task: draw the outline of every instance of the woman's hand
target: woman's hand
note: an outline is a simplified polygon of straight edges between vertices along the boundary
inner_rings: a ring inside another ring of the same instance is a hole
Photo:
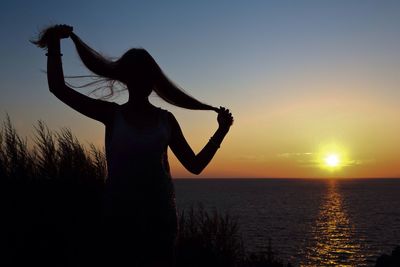
[[[58,24],[60,25],[56,25],[49,29],[50,31],[51,29],[53,36],[54,34],[54,38],[65,39],[65,38],[69,38],[73,30],[73,27],[68,25],[62,24]]]
[[[229,129],[233,123],[234,120],[232,115],[230,111],[224,107],[220,107],[218,114],[217,120],[220,128],[227,130],[229,130]]]
[[[43,30],[39,35],[38,39],[36,40],[32,40],[31,42],[41,48],[47,48],[49,43],[53,41],[56,41],[60,39],[69,38],[72,33],[73,29],[73,27],[68,25],[62,24],[57,24],[59,25],[52,26]]]

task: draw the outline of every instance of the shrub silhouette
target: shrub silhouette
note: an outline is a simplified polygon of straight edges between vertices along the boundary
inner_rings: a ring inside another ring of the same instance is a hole
[[[196,209],[193,205],[188,211],[181,211],[179,225],[178,256],[178,266],[236,266],[244,253],[242,241],[239,235],[237,221],[227,214],[220,214],[215,208],[212,212],[207,212],[204,207],[200,204]]]
[[[58,262],[62,259],[69,259],[72,255],[78,257],[83,248],[89,256],[91,248],[87,246],[96,234],[100,211],[100,203],[106,171],[104,152],[97,149],[91,144],[89,152],[84,147],[73,135],[69,129],[63,129],[59,132],[54,133],[49,130],[43,122],[39,121],[35,129],[34,146],[29,148],[27,140],[20,137],[13,126],[8,115],[0,130],[0,157],[1,207],[4,211],[2,218],[6,226],[2,230],[6,238],[2,239],[3,247],[7,248],[0,260],[0,266],[32,264],[32,260],[37,259],[41,265],[54,266],[54,261]]]
[[[182,211],[179,216],[179,236],[177,250],[177,267],[189,266],[194,267],[200,266],[221,267],[276,267],[291,266],[290,264],[284,265],[282,261],[276,258],[269,241],[268,251],[247,252],[240,234],[240,227],[237,219],[228,213],[221,213],[215,208],[211,211],[206,210],[200,202],[197,206],[193,205],[185,211]]]

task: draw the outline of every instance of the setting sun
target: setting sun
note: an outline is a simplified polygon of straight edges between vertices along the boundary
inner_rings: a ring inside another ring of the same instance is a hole
[[[330,167],[337,167],[340,163],[340,159],[338,155],[336,154],[332,154],[328,155],[325,159],[325,164]]]
[[[316,154],[316,160],[318,163],[319,167],[323,169],[332,173],[339,171],[343,171],[343,168],[352,166],[353,162],[347,148],[341,144],[334,142],[331,143],[325,143],[319,147],[319,153]]]

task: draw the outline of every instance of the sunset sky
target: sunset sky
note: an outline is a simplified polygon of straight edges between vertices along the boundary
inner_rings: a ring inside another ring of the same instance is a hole
[[[316,177],[400,177],[400,1],[338,1],[192,1],[69,1],[2,1],[0,56],[0,102],[1,120],[8,113],[20,134],[32,137],[33,126],[39,119],[44,120],[52,130],[68,126],[83,143],[93,143],[100,147],[104,145],[104,127],[99,123],[83,116],[65,105],[49,92],[45,73],[46,61],[45,53],[28,42],[45,26],[59,23],[72,25],[76,34],[98,51],[115,59],[131,47],[143,47],[150,52],[168,76],[190,94],[206,103],[230,108],[235,118],[234,124],[214,159],[200,177],[291,177],[295,178]],[[217,129],[216,113],[207,111],[190,111],[170,106],[155,96],[151,96],[151,102],[171,111],[177,118],[189,143],[195,151],[199,151]],[[63,62],[65,75],[89,74],[80,61],[70,40],[62,42]],[[173,177],[195,177],[184,170],[170,152],[170,160]],[[327,157],[338,156],[338,166],[328,166]],[[111,100],[120,103],[127,101],[126,93]],[[80,92],[89,93],[90,89],[84,88]]]

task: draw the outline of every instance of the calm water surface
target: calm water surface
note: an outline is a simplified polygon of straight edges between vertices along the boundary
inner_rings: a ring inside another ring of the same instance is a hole
[[[400,244],[400,179],[371,179],[337,180],[309,179],[212,179],[202,180],[176,179],[175,184],[178,208],[185,208],[200,202],[207,208],[216,208],[221,211],[227,211],[239,219],[243,236],[247,247],[252,250],[266,249],[270,238],[273,248],[282,259],[286,259],[298,266],[373,266],[377,256],[383,253],[390,253],[395,246]]]

